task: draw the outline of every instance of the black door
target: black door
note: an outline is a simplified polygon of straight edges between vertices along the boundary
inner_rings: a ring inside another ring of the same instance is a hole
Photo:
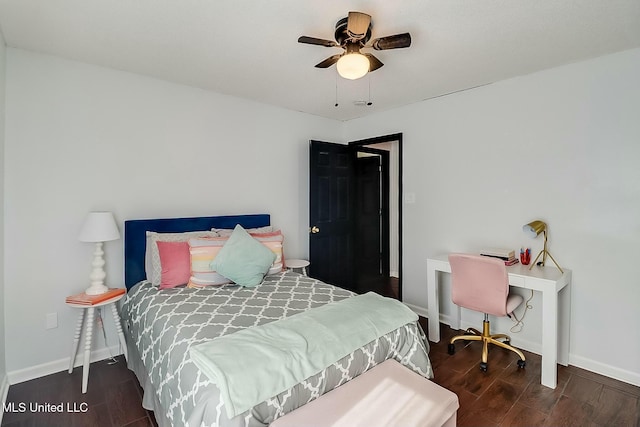
[[[356,229],[355,241],[356,257],[356,268],[355,275],[357,291],[361,293],[372,291],[382,294],[389,278],[388,205],[388,174],[389,152],[365,148],[358,148],[356,155],[356,213],[355,217]]]
[[[310,141],[310,191],[309,254],[310,258],[309,275],[323,281],[346,289],[355,290],[354,277],[354,210],[355,194],[354,171],[354,151],[347,145],[315,141]]]

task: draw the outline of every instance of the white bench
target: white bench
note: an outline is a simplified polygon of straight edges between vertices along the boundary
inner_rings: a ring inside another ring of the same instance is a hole
[[[438,427],[455,427],[457,411],[459,404],[457,395],[412,371],[393,360],[387,360],[349,382],[327,393],[315,400],[275,420],[270,426],[275,427]]]

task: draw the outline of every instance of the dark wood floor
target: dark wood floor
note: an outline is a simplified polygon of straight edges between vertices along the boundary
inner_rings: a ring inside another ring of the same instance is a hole
[[[478,367],[480,352],[479,343],[458,344],[456,354],[450,357],[447,352],[447,339],[457,333],[445,325],[441,325],[442,340],[437,344],[431,343],[430,356],[435,372],[435,382],[455,392],[459,396],[458,426],[640,426],[640,388],[574,367],[559,367],[558,387],[553,390],[540,385],[540,356],[525,351],[527,363],[526,369],[517,369],[517,356],[500,348],[491,348],[488,372],[482,373]],[[120,355],[117,365],[109,365],[107,361],[95,362],[91,367],[88,394],[81,395],[81,368],[76,368],[72,374],[62,372],[9,387],[7,402],[18,408],[20,403],[62,404],[80,409],[83,402],[87,404],[87,413],[57,413],[5,412],[1,426],[115,426],[155,426],[154,413],[141,408],[141,390],[135,377]],[[427,331],[426,319],[421,318],[420,322]]]
[[[66,427],[89,427],[93,426],[116,427],[147,427],[156,425],[153,413],[142,408],[141,390],[134,374],[127,367],[123,356],[119,356],[117,364],[110,364],[110,360],[99,361],[91,364],[87,394],[81,394],[82,368],[78,367],[70,374],[66,371],[10,386],[1,426]],[[29,408],[33,404],[62,405],[62,413],[54,413],[42,408]],[[14,412],[7,412],[7,405],[13,404]],[[25,412],[19,412],[20,404],[26,405]]]
[[[399,299],[399,279],[394,277],[388,277],[385,285],[383,286],[381,294],[388,297]]]
[[[441,325],[441,340],[438,344],[431,343],[430,356],[434,369],[436,383],[456,393],[459,397],[458,426],[603,426],[640,427],[640,388],[574,367],[559,367],[558,386],[553,390],[540,385],[540,356],[525,351],[527,363],[526,369],[517,369],[517,355],[500,348],[491,348],[489,358],[489,368],[486,373],[479,370],[480,343],[458,344],[456,353],[450,357],[447,352],[447,340],[460,331],[451,330],[447,325]],[[111,365],[106,360],[91,365],[88,393],[84,395],[80,393],[82,372],[78,367],[70,374],[63,372],[11,386],[6,401],[18,410],[20,403],[27,404],[27,412],[5,412],[1,426],[74,426],[137,427],[156,425],[153,413],[141,407],[141,390],[133,373],[126,368],[126,363],[120,355],[117,364]],[[32,403],[70,405],[71,409],[82,409],[81,403],[86,403],[87,412],[71,412],[55,413],[30,412],[28,406]],[[390,297],[398,294],[392,283],[386,292]],[[428,330],[427,319],[419,318],[424,330]]]
[[[448,339],[462,332],[441,324],[441,340],[438,344],[431,343],[430,356],[435,372],[435,382],[457,394],[459,398],[458,426],[625,426],[640,427],[640,388],[572,366],[567,367],[559,366],[557,388],[552,390],[540,384],[541,362],[540,356],[524,351],[527,362],[526,369],[517,369],[518,356],[507,350],[496,347],[491,348],[488,361],[489,367],[486,373],[479,370],[481,347],[480,342],[471,342],[466,348],[464,343],[456,343],[456,353],[450,356],[447,351]],[[421,322],[426,331],[426,319],[421,318]]]

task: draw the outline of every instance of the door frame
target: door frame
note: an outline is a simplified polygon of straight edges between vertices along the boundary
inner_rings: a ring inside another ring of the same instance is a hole
[[[403,203],[402,179],[403,175],[403,149],[402,145],[403,137],[402,133],[392,134],[348,142],[349,146],[367,146],[384,143],[394,142],[398,143],[398,168],[397,172],[398,176],[397,182],[398,190],[398,272],[399,277],[398,284],[398,300],[403,301],[403,209],[402,211]]]

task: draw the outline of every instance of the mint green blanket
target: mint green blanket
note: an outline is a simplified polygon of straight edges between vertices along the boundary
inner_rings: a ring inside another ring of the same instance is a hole
[[[190,352],[191,360],[218,386],[229,419],[274,396],[289,389],[303,380],[322,371],[327,367],[361,347],[394,330],[417,320],[418,316],[399,301],[370,292],[323,306],[277,321],[243,330],[191,347]]]

